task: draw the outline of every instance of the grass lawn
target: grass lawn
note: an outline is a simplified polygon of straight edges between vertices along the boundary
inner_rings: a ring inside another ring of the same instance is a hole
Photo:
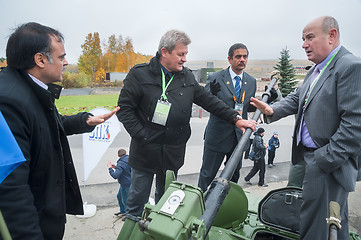
[[[68,96],[62,96],[55,101],[55,106],[56,105],[60,114],[65,115],[69,115],[84,111],[89,111],[97,107],[103,107],[112,110],[117,104],[119,94],[106,94],[104,95],[90,95]]]

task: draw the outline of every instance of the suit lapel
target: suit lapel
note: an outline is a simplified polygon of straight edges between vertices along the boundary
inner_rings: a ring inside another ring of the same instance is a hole
[[[324,70],[323,74],[322,74],[312,90],[306,104],[305,109],[307,108],[307,107],[311,102],[315,96],[319,91],[325,82],[329,77],[331,74],[331,69],[329,68],[332,68],[330,63],[330,66],[326,67],[328,68]],[[308,91],[309,87],[308,88],[306,92]],[[311,84],[310,82],[309,84]]]
[[[223,71],[223,75],[222,80],[226,86],[228,90],[231,94],[235,96],[236,95],[234,87],[231,76],[229,72],[229,67]]]
[[[249,84],[248,83],[249,79],[248,75],[244,72],[243,71],[243,76],[241,90],[240,96],[241,100],[242,98],[243,93],[249,91],[249,86],[248,88]]]
[[[338,60],[340,58],[345,54],[348,52],[342,46],[338,53],[329,65],[324,71],[315,85],[311,92],[306,104],[305,108],[305,110],[312,101],[318,92],[319,92],[323,85],[330,76],[334,67],[335,64]],[[307,94],[308,89],[308,87],[306,92]]]
[[[311,77],[313,72],[315,68],[315,66],[313,66],[312,69],[309,70],[306,76],[304,82],[305,80],[304,86],[300,88],[300,97],[301,101],[298,103],[300,103],[300,107],[302,108],[304,104],[305,100],[307,96],[307,93],[310,87],[312,81],[311,81],[310,77]]]

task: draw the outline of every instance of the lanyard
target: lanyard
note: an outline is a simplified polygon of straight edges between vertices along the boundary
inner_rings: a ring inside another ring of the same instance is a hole
[[[242,104],[244,102],[245,94],[245,90],[242,95],[241,102]],[[234,102],[237,102],[237,98],[233,95]]]
[[[310,95],[314,87],[325,70],[332,61],[338,52],[339,50],[328,60],[328,61],[321,71],[313,82],[307,95],[307,97],[305,101],[304,105],[306,105]]]
[[[172,81],[174,77],[175,74],[173,74],[173,75],[167,84],[166,86],[165,81],[165,75],[163,70],[161,67],[162,77],[162,95],[161,95],[164,100],[167,101],[167,97],[165,93],[168,87]]]

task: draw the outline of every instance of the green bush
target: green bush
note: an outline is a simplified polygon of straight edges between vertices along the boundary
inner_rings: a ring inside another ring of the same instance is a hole
[[[88,83],[89,85],[91,79],[90,76],[89,76],[82,72],[78,73],[73,73],[66,71],[63,74],[63,80],[61,83],[61,85],[65,88],[82,88],[88,86]]]

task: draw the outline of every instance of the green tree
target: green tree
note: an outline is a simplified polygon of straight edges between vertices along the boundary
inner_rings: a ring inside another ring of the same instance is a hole
[[[280,56],[279,61],[274,68],[280,72],[281,79],[279,80],[278,85],[283,97],[287,96],[290,93],[296,88],[295,85],[297,84],[297,80],[295,78],[295,71],[290,58],[289,51],[286,46],[286,48],[281,50],[281,58]]]
[[[7,66],[7,62],[5,58],[3,57],[1,57],[0,60],[0,67],[6,67]]]

